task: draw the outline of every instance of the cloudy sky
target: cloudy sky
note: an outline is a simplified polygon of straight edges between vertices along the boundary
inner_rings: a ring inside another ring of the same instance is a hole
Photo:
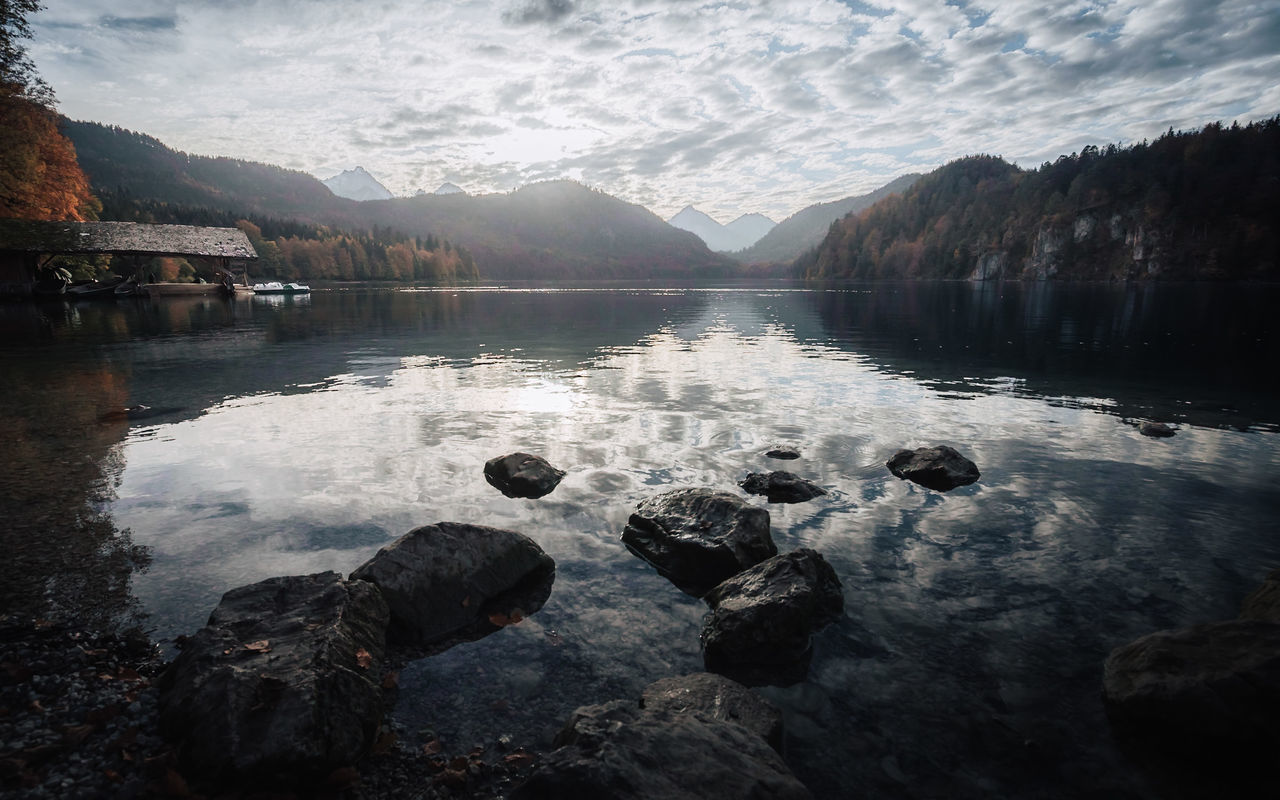
[[[724,221],[754,210],[779,220],[806,205],[868,191],[905,172],[924,171],[968,153],[993,153],[1029,167],[1089,144],[1136,141],[1215,120],[1254,120],[1280,113],[1280,0],[913,0],[862,2],[851,0],[512,0],[445,2],[394,0],[51,0],[35,18],[31,55],[68,115],[149,133],[177,149],[274,163],[325,177],[361,164],[398,195],[452,181],[470,192],[506,191],[534,180],[569,177],[669,216],[690,203]]]

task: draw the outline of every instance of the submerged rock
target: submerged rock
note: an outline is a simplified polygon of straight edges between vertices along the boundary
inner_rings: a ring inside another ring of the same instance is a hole
[[[975,464],[947,445],[910,450],[900,450],[892,456],[886,464],[892,474],[901,479],[908,479],[925,487],[939,491],[948,491],[959,486],[970,484],[978,480],[980,474]]]
[[[1155,438],[1162,438],[1174,436],[1176,432],[1175,428],[1163,422],[1145,421],[1141,421],[1138,426],[1139,432],[1143,435]]]
[[[749,493],[765,496],[769,502],[780,503],[800,503],[827,494],[826,490],[809,481],[789,472],[781,471],[775,471],[767,473],[750,473],[738,484]]]
[[[566,473],[550,465],[545,459],[527,453],[518,452],[488,460],[484,467],[484,474],[488,482],[508,497],[535,499],[546,495],[553,491]]]
[[[704,663],[708,671],[722,674],[748,685],[790,685],[806,678],[812,654],[811,634],[839,618],[843,612],[843,594],[840,582],[831,566],[814,550],[803,548],[762,562],[718,585],[704,597],[712,610],[705,620],[701,636]]]
[[[226,592],[205,627],[192,636],[159,681],[160,724],[163,734],[173,742],[184,770],[224,782],[245,781],[294,788],[310,779],[320,779],[338,767],[352,764],[371,747],[383,712],[382,669],[388,608],[377,588],[361,580],[344,581],[337,572],[274,578]]]
[[[622,540],[632,552],[652,565],[680,589],[695,596],[700,596],[725,579],[777,553],[769,531],[769,514],[765,509],[749,504],[736,495],[705,488],[672,490],[642,501],[629,519],[622,534]]]
[[[514,531],[461,523],[443,522],[415,529],[384,548],[351,574],[352,579],[366,580],[380,589],[391,611],[390,635],[395,643],[409,647],[441,650],[459,642],[483,637],[538,610],[549,596],[555,573],[555,562],[531,538]]]
[[[1280,625],[1256,620],[1233,620],[1153,633],[1112,651],[1104,665],[1103,689],[1108,715],[1118,735],[1141,749],[1208,764],[1230,760],[1234,769],[1271,766],[1280,740]]]
[[[770,798],[774,800],[799,800],[811,798],[809,791],[795,778],[777,753],[758,736],[737,723],[716,719],[699,711],[674,712],[639,708],[634,702],[618,701],[577,709],[555,741],[556,749],[547,755],[532,777],[509,795],[515,800],[547,800],[565,798],[608,798],[612,800],[740,800],[744,798]]]
[[[781,711],[771,703],[741,684],[723,676],[711,673],[696,673],[688,675],[661,679],[644,688],[641,706],[648,710],[678,713],[699,712],[717,720],[733,722],[741,725],[764,739],[775,750],[781,752],[783,739],[783,721]]]
[[[790,446],[780,445],[772,448],[765,453],[766,457],[783,460],[791,460],[800,458],[801,454],[798,449]]]
[[[1280,569],[1274,569],[1267,575],[1262,585],[1247,596],[1243,602],[1240,618],[1280,623]]]

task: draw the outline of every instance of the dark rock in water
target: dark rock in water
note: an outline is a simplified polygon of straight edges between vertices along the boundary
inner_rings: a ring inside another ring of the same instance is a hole
[[[192,636],[159,681],[162,733],[174,743],[184,771],[227,781],[295,787],[311,779],[321,779],[337,767],[352,764],[371,748],[383,712],[382,669],[388,608],[377,588],[363,581],[344,581],[337,572],[274,578],[226,592],[205,627]]]
[[[352,579],[365,580],[379,587],[390,609],[392,640],[407,647],[442,650],[461,641],[479,639],[538,610],[549,596],[555,573],[555,562],[531,538],[514,531],[460,523],[444,522],[415,529],[385,547],[351,574]]]
[[[790,685],[806,678],[812,654],[811,634],[839,618],[843,612],[843,594],[840,582],[831,566],[814,550],[803,548],[765,561],[721,583],[704,597],[712,610],[705,620],[700,641],[707,671],[722,674],[748,685]]]
[[[1120,739],[1133,749],[1206,765],[1216,773],[1228,761],[1232,765],[1224,773],[1254,768],[1260,773],[1272,767],[1280,743],[1280,625],[1254,620],[1234,620],[1153,633],[1112,651],[1104,665],[1103,692],[1109,718]]]
[[[106,412],[99,416],[99,421],[103,422],[128,421],[134,421],[152,418],[181,412],[185,409],[181,407],[152,407],[144,405],[137,405],[125,408],[117,408]]]
[[[696,488],[670,491],[641,501],[622,532],[622,540],[632,552],[651,564],[681,590],[699,597],[725,579],[777,553],[769,531],[769,515],[766,510],[752,505],[735,495],[711,489]]]
[[[781,711],[771,703],[741,684],[723,676],[710,673],[695,673],[690,675],[661,679],[645,688],[641,702],[643,708],[654,711],[667,711],[675,713],[699,712],[715,719],[737,723],[760,736],[775,750],[781,752],[783,739],[783,721]]]
[[[1175,435],[1176,429],[1166,423],[1149,421],[1142,421],[1138,427],[1140,433],[1145,436],[1158,438],[1171,437]]]
[[[520,452],[516,452],[487,461],[484,468],[484,474],[488,482],[508,497],[535,499],[544,496],[554,490],[566,473],[553,467],[545,460],[537,456]]]
[[[767,473],[750,473],[738,484],[749,493],[765,496],[769,502],[780,503],[800,503],[827,494],[826,490],[809,481],[791,473],[783,471],[776,471]]]
[[[801,455],[797,448],[786,446],[776,446],[765,453],[766,457],[784,460],[798,459]]]
[[[769,798],[773,800],[801,800],[813,797],[762,738],[736,723],[718,720],[697,711],[678,713],[638,708],[634,702],[618,701],[578,709],[555,741],[557,749],[547,755],[532,776],[509,796],[514,800],[561,800],[569,798],[608,798],[614,800],[740,800],[744,798]]]
[[[1240,618],[1280,623],[1280,569],[1275,569],[1269,573],[1262,584],[1243,601]]]
[[[949,446],[941,446],[920,448],[913,451],[904,449],[897,451],[886,464],[892,474],[901,479],[908,479],[928,488],[943,492],[977,481],[980,475],[976,465]]]

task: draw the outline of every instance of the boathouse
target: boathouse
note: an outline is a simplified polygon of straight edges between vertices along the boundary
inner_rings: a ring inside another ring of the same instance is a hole
[[[136,268],[144,258],[161,257],[198,258],[211,261],[224,273],[233,275],[237,284],[248,285],[247,264],[259,257],[244,232],[237,228],[214,227],[126,222],[75,222],[12,220],[0,220],[0,292],[7,294],[29,294],[38,272],[52,257],[62,255],[118,255],[132,259]]]

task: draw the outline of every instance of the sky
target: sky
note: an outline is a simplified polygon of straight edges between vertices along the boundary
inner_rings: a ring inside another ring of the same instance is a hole
[[[968,154],[996,154],[1029,169],[1090,144],[1131,143],[1214,121],[1252,121],[1280,114],[1280,0],[1058,0],[912,0],[890,1],[526,0],[439,2],[428,0],[51,0],[34,18],[30,54],[68,117],[117,125],[154,136],[176,150],[272,163],[326,178],[360,164],[398,196],[452,182],[472,193],[507,191],[537,180],[571,178],[669,217],[690,204],[726,223],[741,213],[759,212],[778,221],[808,205],[872,191],[900,174],[926,171]]]

